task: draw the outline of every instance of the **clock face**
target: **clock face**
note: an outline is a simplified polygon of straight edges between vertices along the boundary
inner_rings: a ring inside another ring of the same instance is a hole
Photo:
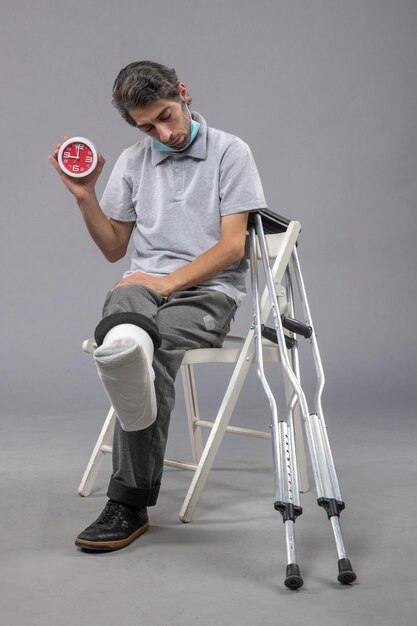
[[[58,161],[61,168],[67,175],[74,177],[83,177],[88,175],[95,169],[98,160],[96,150],[92,142],[82,137],[72,137],[63,143],[58,154]]]

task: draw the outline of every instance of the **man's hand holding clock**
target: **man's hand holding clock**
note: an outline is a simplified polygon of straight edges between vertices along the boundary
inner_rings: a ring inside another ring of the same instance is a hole
[[[48,157],[51,163],[55,168],[64,184],[77,200],[83,200],[95,194],[95,186],[105,163],[104,157],[101,153],[97,153],[92,143],[81,137],[70,138],[65,135],[63,144],[57,144],[53,154]]]

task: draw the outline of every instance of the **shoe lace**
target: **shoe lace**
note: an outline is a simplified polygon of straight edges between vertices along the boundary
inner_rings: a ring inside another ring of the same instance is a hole
[[[113,501],[109,501],[106,506],[104,510],[101,518],[99,522],[97,523],[105,524],[109,522],[116,512],[121,505],[117,502]]]

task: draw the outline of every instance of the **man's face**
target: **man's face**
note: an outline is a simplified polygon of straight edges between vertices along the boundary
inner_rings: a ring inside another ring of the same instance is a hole
[[[187,107],[184,102],[179,102],[169,99],[162,99],[143,107],[128,109],[130,115],[136,123],[138,128],[153,138],[168,146],[180,149],[188,144],[190,135],[191,122],[189,113]]]

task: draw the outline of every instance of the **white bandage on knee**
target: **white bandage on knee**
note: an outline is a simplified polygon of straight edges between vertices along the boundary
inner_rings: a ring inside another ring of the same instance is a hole
[[[154,384],[155,375],[152,365],[154,346],[152,339],[146,331],[134,324],[122,324],[112,327],[105,337],[101,346],[95,350],[94,357],[100,378],[111,403],[118,417],[122,427],[126,431],[132,431],[144,429],[151,425],[156,420],[156,400]]]

